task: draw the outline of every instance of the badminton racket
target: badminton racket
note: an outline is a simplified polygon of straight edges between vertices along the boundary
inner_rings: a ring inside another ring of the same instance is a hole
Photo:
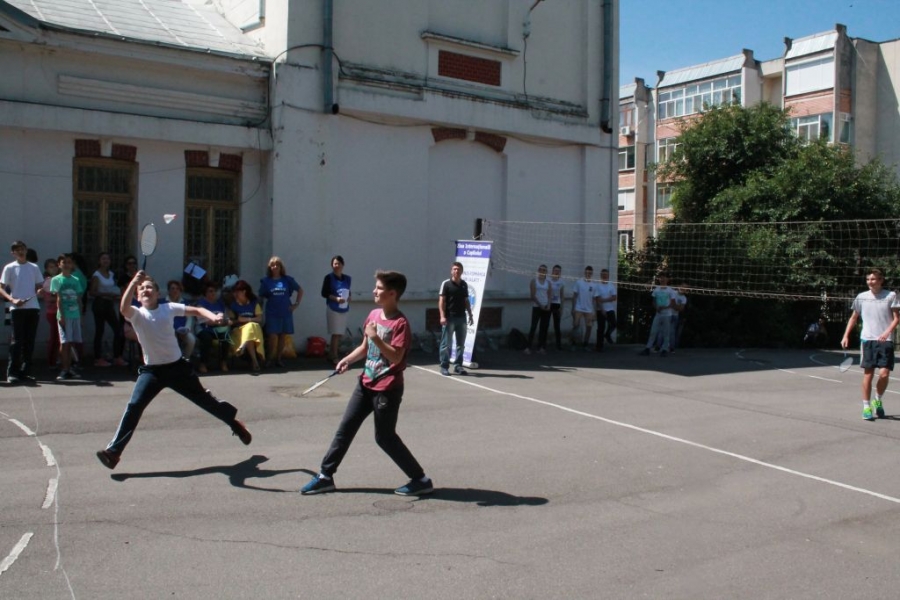
[[[305,396],[323,385],[331,378],[340,373],[335,369],[331,374],[315,383],[300,394],[301,397]]]
[[[840,364],[839,369],[841,373],[845,372],[852,366],[854,361],[852,357],[848,356],[846,352],[844,354],[844,360]]]
[[[153,223],[148,223],[143,227],[140,239],[140,247],[144,258],[143,259],[142,270],[146,270],[147,258],[154,253],[157,246],[158,239],[157,230]]]

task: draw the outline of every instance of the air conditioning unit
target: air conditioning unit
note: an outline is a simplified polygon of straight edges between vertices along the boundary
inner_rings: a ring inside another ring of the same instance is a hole
[[[628,136],[632,136],[634,133],[631,127],[632,126],[627,125],[625,126],[621,126],[620,129],[620,135],[628,137]]]

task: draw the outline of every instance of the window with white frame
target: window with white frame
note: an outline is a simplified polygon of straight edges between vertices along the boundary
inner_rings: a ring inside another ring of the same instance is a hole
[[[835,82],[835,68],[833,55],[821,58],[790,64],[785,67],[785,96],[791,96],[814,91],[834,88]]]
[[[657,142],[657,160],[659,164],[661,164],[667,161],[682,144],[677,142],[677,138],[673,137],[671,138],[666,138],[662,139]]]
[[[669,184],[657,184],[656,205],[658,210],[668,209],[671,208],[671,201],[673,193],[673,186]]]
[[[622,189],[618,191],[618,211],[633,211],[635,202],[635,191],[632,187],[631,189]]]
[[[829,142],[833,141],[832,132],[833,115],[830,113],[792,118],[790,122],[791,128],[801,140],[807,143],[815,141],[819,139],[824,139]]]
[[[699,113],[709,107],[735,103],[740,104],[742,100],[742,84],[740,75],[732,75],[665,91],[659,93],[657,100],[658,119],[662,120]]]
[[[635,145],[620,148],[618,155],[619,160],[618,163],[618,167],[619,171],[632,170],[635,168]]]
[[[618,233],[619,243],[619,247],[621,251],[627,252],[631,250],[633,246],[633,231],[625,230],[620,230]]]

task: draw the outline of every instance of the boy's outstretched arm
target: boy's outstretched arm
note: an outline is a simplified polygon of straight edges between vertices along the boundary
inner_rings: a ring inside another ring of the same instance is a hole
[[[130,282],[128,284],[120,299],[120,312],[123,317],[130,320],[133,315],[134,309],[131,303],[131,299],[134,297],[135,291],[138,286],[143,280],[145,276],[145,272],[142,270],[138,270]]]
[[[841,347],[845,349],[849,348],[849,337],[852,331],[856,325],[859,316],[857,312],[853,311],[848,321],[848,324],[843,337],[841,341]]]

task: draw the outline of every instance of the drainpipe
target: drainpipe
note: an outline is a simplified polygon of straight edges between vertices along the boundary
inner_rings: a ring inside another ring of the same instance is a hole
[[[323,99],[324,101],[323,112],[330,114],[337,114],[339,111],[339,107],[334,101],[334,83],[333,62],[334,58],[333,45],[333,0],[323,0],[323,50],[322,55],[323,87]]]
[[[600,127],[603,132],[609,134],[613,133],[612,120],[612,90],[614,66],[613,61],[614,40],[613,35],[613,0],[604,0],[602,6],[603,30],[603,42],[602,89],[600,101]]]

